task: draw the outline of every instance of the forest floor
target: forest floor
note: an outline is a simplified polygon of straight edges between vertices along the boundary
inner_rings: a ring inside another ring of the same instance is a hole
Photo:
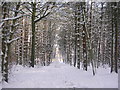
[[[107,69],[101,67],[97,69],[97,72],[95,76],[92,75],[92,71],[90,68],[87,72],[82,70],[83,69],[78,69],[74,67],[63,63],[58,61],[54,61],[54,62],[49,65],[51,66],[38,67],[37,65],[35,68],[23,67],[19,65],[15,66],[11,69],[11,73],[9,79],[9,83],[3,83],[2,87],[5,88],[118,88],[118,74],[114,73],[111,74],[109,68],[105,68]]]

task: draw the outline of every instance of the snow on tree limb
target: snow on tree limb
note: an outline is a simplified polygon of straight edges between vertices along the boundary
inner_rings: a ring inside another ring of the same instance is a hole
[[[27,16],[25,15],[21,15],[14,17],[10,18],[6,18],[1,21],[4,21],[13,20],[18,19],[24,16]]]
[[[2,27],[4,23],[3,21],[1,24],[0,22],[0,27]]]
[[[21,38],[22,37],[18,37],[16,38],[15,38],[9,41],[10,40],[5,41],[5,43],[9,44]]]

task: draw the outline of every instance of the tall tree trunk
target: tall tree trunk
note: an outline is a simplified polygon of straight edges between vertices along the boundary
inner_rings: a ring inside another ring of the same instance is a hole
[[[7,20],[6,23],[5,21],[2,29],[2,70],[1,68],[3,76],[3,81],[4,79],[7,83],[8,81],[8,49],[7,45],[8,47],[7,42],[7,38],[8,30],[8,26],[6,25],[9,25],[8,22]],[[2,8],[3,16],[2,20],[3,19],[4,19],[9,16],[6,15],[10,12],[9,11],[7,8],[8,8],[7,5],[10,5],[5,2]],[[6,43],[5,44],[5,42],[6,42]]]
[[[32,42],[31,55],[31,66],[34,67],[34,65],[35,59],[34,61],[35,57],[35,19],[36,7],[36,3],[32,3],[34,2],[30,3],[32,4],[32,21],[31,19],[32,27]]]
[[[75,20],[75,37],[74,44],[75,42],[74,47],[74,68],[76,65],[76,58],[77,60],[76,56],[77,44],[77,33],[76,35],[77,31],[76,32],[77,24],[77,15],[76,17],[77,13],[76,15],[77,10],[75,5],[75,18],[74,16]]]
[[[118,24],[117,26],[118,22],[117,24],[118,15],[117,12],[118,14],[118,8],[115,8],[115,20],[114,18],[115,22],[115,72],[118,73]],[[114,6],[117,7],[117,2],[116,3],[115,1]]]
[[[112,13],[112,28],[111,26],[112,32],[111,31],[112,34],[111,39],[112,37],[111,48],[111,72],[113,72],[114,65],[113,62],[113,44],[114,36],[113,23],[113,15]],[[111,8],[112,12],[113,13],[113,8],[112,10]],[[112,6],[112,5],[111,4],[111,6]]]
[[[87,71],[87,48],[86,43],[87,39],[86,26],[85,18],[86,18],[85,6],[85,2],[83,2],[82,5],[83,12],[82,13],[83,27],[82,35],[83,41],[83,65],[85,70]]]
[[[12,20],[11,32],[10,33],[9,40],[10,42],[13,38],[14,33],[13,33],[16,28],[16,26],[14,26],[17,20],[18,19],[13,19],[15,20]],[[12,58],[10,57],[12,56],[11,53],[12,49],[11,51],[11,44],[13,43],[6,44],[9,46],[7,46],[8,48],[8,58],[9,62],[10,62]],[[16,5],[15,10],[18,11],[19,11],[21,1],[20,3],[19,1]],[[16,17],[18,14],[18,12],[14,12],[14,15],[12,16]]]

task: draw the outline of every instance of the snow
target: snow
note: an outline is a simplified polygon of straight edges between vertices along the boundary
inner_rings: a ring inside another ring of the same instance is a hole
[[[2,83],[0,83],[0,90],[2,89]]]
[[[0,90],[2,89],[2,78],[1,67],[0,68]],[[0,67],[1,65],[2,61],[1,63],[2,60],[1,59],[2,51],[0,51]]]
[[[8,39],[7,42],[4,43],[8,43],[8,44],[13,42],[21,38],[22,37],[19,37],[15,38],[9,41]]]
[[[43,67],[39,66],[35,66],[35,68],[25,67],[19,65],[15,66],[11,69],[11,73],[9,79],[9,83],[6,83],[4,82],[2,87],[5,88],[118,88],[118,74],[114,73],[111,74],[109,71],[110,71],[110,68],[107,68],[105,69],[101,67],[102,68],[98,68],[97,73],[94,77],[92,74],[92,72],[90,68],[87,72],[80,69],[78,69],[72,66],[70,66],[59,61],[54,61],[54,62],[49,65],[51,66],[45,66]]]
[[[0,28],[3,26],[4,22],[3,22],[1,23],[0,24]]]
[[[120,90],[120,68],[118,71],[118,89]]]
[[[3,19],[2,21],[5,21],[18,19],[26,15],[19,15],[19,16],[8,18]]]

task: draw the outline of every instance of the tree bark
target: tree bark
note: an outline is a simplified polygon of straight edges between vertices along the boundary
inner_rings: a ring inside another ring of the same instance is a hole
[[[34,58],[35,60],[35,19],[36,7],[36,3],[33,3],[32,1],[32,21],[31,19],[32,27],[32,42],[31,55],[31,66],[34,67],[34,62],[35,62]]]

